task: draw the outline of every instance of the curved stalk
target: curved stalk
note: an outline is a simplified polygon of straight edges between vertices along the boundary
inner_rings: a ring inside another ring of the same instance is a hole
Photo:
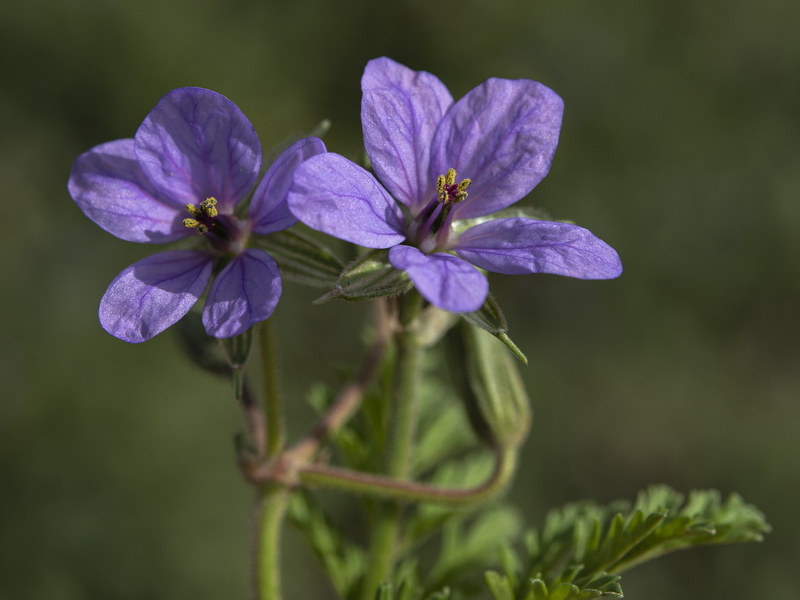
[[[316,485],[393,500],[458,505],[474,504],[486,501],[504,489],[512,478],[516,465],[517,453],[515,449],[497,449],[496,454],[495,466],[490,476],[481,484],[467,488],[450,488],[409,481],[398,480],[388,477],[324,465],[314,464],[304,466],[299,469],[297,475],[300,482],[305,485]]]

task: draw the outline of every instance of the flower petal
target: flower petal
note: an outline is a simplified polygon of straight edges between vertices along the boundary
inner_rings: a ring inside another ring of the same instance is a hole
[[[160,243],[172,241],[188,235],[189,231],[181,225],[181,207],[168,199],[161,199],[145,176],[134,155],[134,140],[122,139],[98,145],[78,157],[73,165],[68,185],[69,192],[84,214],[106,231],[126,241]]]
[[[365,148],[378,177],[397,200],[409,206],[415,215],[431,198],[436,182],[429,175],[430,148],[437,126],[453,100],[448,90],[440,80],[430,73],[414,71],[386,57],[370,61],[366,66],[361,85],[363,94],[361,112]]]
[[[211,276],[212,258],[203,252],[190,250],[176,250],[156,254],[139,261],[123,270],[110,284],[100,303],[99,318],[104,329],[119,339],[133,343],[146,341],[176,322],[186,314],[202,294]]]
[[[226,266],[215,279],[210,289],[203,312],[202,319],[208,334],[220,338],[225,338],[240,334],[256,323],[265,320],[273,313],[281,294],[282,288],[280,276],[277,264],[265,251],[253,249],[248,249]]]
[[[290,188],[294,171],[298,164],[311,157],[326,152],[325,146],[320,139],[308,137],[297,141],[281,154],[270,167],[258,186],[253,196],[250,208],[250,218],[253,225],[253,232],[260,234],[266,234],[287,229],[298,221],[291,213],[286,202],[286,197]]]
[[[326,153],[308,159],[297,167],[288,199],[290,210],[299,220],[310,227],[338,238],[370,248],[386,248],[396,245],[405,239],[403,217],[399,207],[392,198],[370,173],[341,156],[333,153]]]
[[[490,221],[474,226],[460,235],[454,248],[464,259],[481,268],[495,272],[509,274],[548,273],[584,279],[608,279],[618,277],[622,271],[621,261],[616,251],[589,231],[576,225],[521,218],[507,218]]]
[[[395,268],[406,271],[420,294],[432,304],[445,310],[456,313],[476,311],[483,305],[488,293],[488,282],[485,276],[468,263],[452,255],[441,253],[436,253],[428,255],[413,247],[402,245],[392,248],[389,252],[389,260]]]
[[[216,92],[200,88],[180,88],[167,93],[147,116],[135,135],[135,149],[137,157],[148,177],[159,192],[181,204],[196,203],[208,197],[216,197],[220,211],[230,212],[235,204],[250,190],[258,174],[261,158],[261,147],[253,126],[234,103]]]
[[[528,80],[490,79],[475,88],[450,108],[440,124],[433,141],[430,176],[434,178],[450,168],[456,169],[458,179],[470,178],[472,182],[468,190],[469,196],[457,208],[456,219],[470,218],[491,214],[516,202],[532,190],[548,173],[557,144],[563,110],[563,102],[557,94],[542,84]]]

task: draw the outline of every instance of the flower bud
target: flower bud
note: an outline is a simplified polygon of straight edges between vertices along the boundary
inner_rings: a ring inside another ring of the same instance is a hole
[[[464,371],[468,383],[462,394],[470,421],[478,437],[493,447],[518,448],[526,439],[532,419],[530,403],[517,367],[515,358],[508,352],[503,343],[485,331],[465,323],[461,325]]]

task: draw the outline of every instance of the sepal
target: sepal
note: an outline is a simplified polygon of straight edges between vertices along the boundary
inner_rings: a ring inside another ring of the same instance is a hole
[[[334,288],[329,292],[314,300],[314,304],[320,304],[336,299],[354,302],[399,295],[410,290],[414,286],[404,272],[395,269],[388,261],[388,251],[379,249],[368,252],[347,266],[337,280]]]
[[[453,222],[453,231],[455,235],[459,234],[474,226],[490,221],[503,218],[524,218],[542,221],[572,223],[572,221],[552,218],[546,210],[529,207],[513,206],[491,214],[480,217],[465,219],[458,219]]]
[[[529,362],[525,355],[511,339],[507,334],[508,327],[507,322],[503,313],[493,296],[490,293],[481,308],[476,311],[460,314],[467,322],[490,333],[506,345],[507,348],[521,361],[525,364]]]
[[[532,419],[529,399],[513,358],[501,348],[497,341],[479,329],[463,323],[460,329],[463,346],[463,368],[468,384],[462,394],[470,421],[477,436],[492,447],[509,448],[519,448],[527,437]]]
[[[182,348],[191,361],[203,370],[220,375],[226,375],[230,372],[230,368],[224,356],[220,351],[219,339],[208,335],[201,319],[201,311],[192,308],[186,316],[177,322],[173,330]]]
[[[240,400],[243,396],[244,378],[246,364],[249,357],[252,346],[253,335],[251,327],[240,335],[219,339],[233,377],[235,397]]]
[[[311,237],[300,233],[295,229],[276,232],[265,236],[257,236],[255,242],[258,247],[268,252],[277,261],[282,276],[289,280],[309,286],[326,288],[336,285],[344,265],[328,248]]]

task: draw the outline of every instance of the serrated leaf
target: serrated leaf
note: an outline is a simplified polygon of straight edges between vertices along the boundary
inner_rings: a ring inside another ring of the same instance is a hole
[[[566,584],[578,586],[580,592],[574,599],[609,597],[622,597],[618,574],[630,567],[670,551],[701,545],[760,540],[769,528],[760,511],[744,503],[736,493],[723,503],[717,491],[693,492],[685,504],[683,495],[665,486],[654,486],[639,495],[634,507],[618,501],[604,507],[591,502],[576,503],[550,513],[541,532],[530,532],[524,537],[528,558],[522,572],[524,576],[541,581],[550,587],[550,599],[559,585]],[[572,599],[573,595],[567,594],[564,598]]]
[[[288,516],[291,523],[306,539],[309,545],[331,579],[332,584],[341,597],[347,597],[355,587],[363,574],[366,561],[362,550],[344,540],[336,527],[331,524],[326,516],[314,502],[311,495],[303,492],[293,494],[289,507]]]
[[[300,233],[296,228],[277,232],[264,236],[257,236],[256,243],[258,247],[267,251],[277,262],[280,268],[281,276],[296,282],[314,287],[328,288],[335,286],[344,266],[340,260],[328,248],[311,237]]]

